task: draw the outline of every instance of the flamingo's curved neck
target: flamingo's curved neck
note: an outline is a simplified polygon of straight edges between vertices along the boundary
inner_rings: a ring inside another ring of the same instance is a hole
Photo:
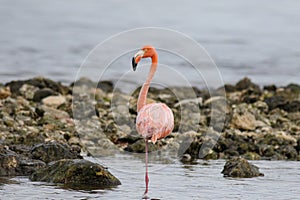
[[[147,78],[140,91],[137,104],[137,109],[138,113],[139,111],[142,107],[146,105],[147,94],[150,86],[151,80],[152,80],[157,68],[158,58],[158,56],[156,52],[155,52],[153,56],[151,57],[152,61],[151,68]]]

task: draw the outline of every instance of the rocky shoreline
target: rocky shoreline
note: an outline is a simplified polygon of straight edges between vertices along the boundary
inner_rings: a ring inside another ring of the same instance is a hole
[[[125,94],[120,91],[114,91],[113,84],[108,81],[97,84],[87,79],[83,78],[69,86],[41,77],[37,77],[29,80],[15,81],[0,85],[0,175],[31,175],[40,169],[49,168],[49,163],[58,162],[62,159],[75,160],[82,159],[82,154],[99,156],[114,155],[115,153],[128,152],[140,153],[144,152],[144,140],[136,133],[134,122],[136,115],[136,102],[138,90],[131,95]],[[271,85],[260,87],[247,78],[243,78],[235,85],[228,85],[211,91],[193,88],[197,98],[190,98],[187,94],[186,99],[178,99],[173,91],[175,90],[185,96],[186,88],[159,89],[151,88],[149,94],[149,102],[159,101],[168,104],[174,113],[175,119],[175,127],[172,134],[155,145],[151,145],[150,149],[158,155],[173,156],[178,158],[185,162],[191,162],[195,159],[227,159],[240,156],[249,160],[300,160],[300,86],[295,84],[282,87]],[[43,180],[35,175],[33,180]],[[115,179],[112,185],[120,184]],[[214,122],[221,119],[222,123]],[[222,94],[222,90],[227,92]],[[199,111],[198,115],[195,109]]]

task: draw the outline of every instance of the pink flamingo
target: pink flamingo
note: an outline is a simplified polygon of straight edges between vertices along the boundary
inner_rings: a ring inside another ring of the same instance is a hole
[[[170,108],[166,104],[162,103],[156,103],[146,104],[147,95],[151,81],[154,75],[157,68],[158,58],[157,52],[154,47],[150,46],[145,46],[135,54],[132,60],[133,69],[135,72],[138,62],[143,58],[151,58],[152,60],[151,68],[148,76],[140,91],[137,103],[137,108],[138,116],[137,114],[136,124],[137,132],[145,138],[146,145],[145,150],[145,165],[146,169],[145,176],[145,181],[146,187],[145,192],[143,198],[147,200],[148,186],[149,181],[148,172],[148,140],[150,139],[155,144],[157,140],[165,137],[171,133],[173,129],[174,125],[174,119],[173,114]]]

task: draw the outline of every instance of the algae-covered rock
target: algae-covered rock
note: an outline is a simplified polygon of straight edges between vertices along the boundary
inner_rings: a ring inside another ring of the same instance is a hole
[[[258,167],[254,165],[249,163],[246,159],[235,157],[237,158],[233,158],[227,161],[222,172],[221,173],[226,177],[244,178],[248,178],[260,176],[264,176],[264,174],[260,173]]]
[[[62,144],[55,142],[51,142],[53,143],[44,143],[38,144],[33,146],[30,153],[31,153],[32,158],[35,159],[41,160],[47,163],[58,160],[63,159],[70,159],[81,158],[81,156],[76,151],[72,150],[72,148],[66,144]]]
[[[0,176],[14,176],[19,175],[23,176],[25,175],[29,175],[35,171],[37,169],[44,166],[46,164],[43,162],[38,160],[34,160],[22,155],[16,153],[7,148],[5,148],[1,146],[0,149]]]
[[[85,160],[81,159],[61,159],[63,160],[55,161],[50,163],[45,167],[38,170],[30,176],[30,180],[35,181],[41,181],[66,184],[68,186],[75,186],[85,188],[102,188],[107,187],[116,186],[122,183],[106,169],[102,166],[98,164]]]

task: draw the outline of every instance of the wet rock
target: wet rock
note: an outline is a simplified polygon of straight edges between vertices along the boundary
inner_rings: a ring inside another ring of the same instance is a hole
[[[43,162],[38,160],[34,160],[22,155],[18,154],[11,150],[3,147],[0,147],[0,176],[13,176],[20,175],[22,176],[29,175],[35,171],[35,170],[44,166],[46,164]]]
[[[258,167],[254,165],[249,163],[246,159],[242,158],[233,158],[229,160],[228,160],[225,165],[222,172],[220,173],[224,174],[225,177],[244,178],[248,178],[260,176],[264,176],[264,174],[260,173]]]
[[[193,160],[190,154],[183,154],[181,157],[180,161],[183,163],[189,163],[193,161]]]
[[[42,99],[46,97],[54,95],[55,93],[54,91],[48,88],[42,88],[44,89],[40,89],[36,91],[35,92],[33,96],[33,101],[37,102],[41,102]]]
[[[107,169],[100,165],[86,160],[80,159],[76,159],[72,160],[68,159],[62,159],[64,160],[55,161],[50,163],[45,167],[38,170],[31,175],[30,178],[31,181],[42,181],[56,183],[62,183],[66,185],[71,187],[86,188],[100,189],[100,188],[116,186],[121,184],[121,182],[107,170]]]
[[[286,157],[285,159],[292,160],[297,160],[298,156],[298,152],[297,151],[294,147],[295,146],[289,145],[283,145],[285,146],[281,146],[278,151],[280,154]]]
[[[54,142],[52,143],[45,143],[34,145],[31,150],[31,157],[34,159],[41,160],[46,163],[62,159],[69,159],[82,158],[78,153],[78,152],[72,150],[68,145]]]

